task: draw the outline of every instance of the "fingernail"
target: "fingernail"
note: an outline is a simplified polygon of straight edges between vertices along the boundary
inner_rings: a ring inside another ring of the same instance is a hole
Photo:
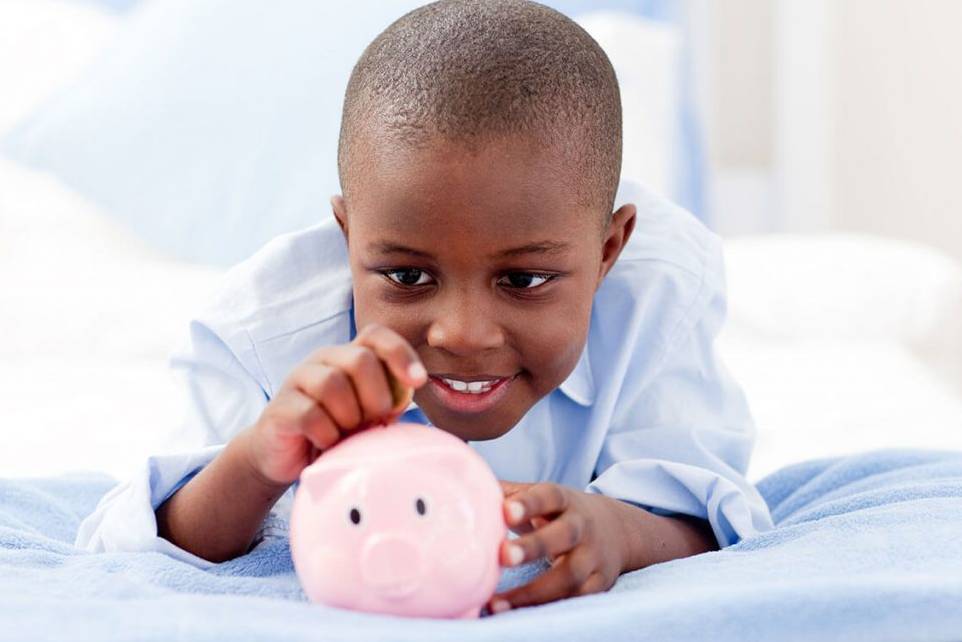
[[[500,599],[494,599],[491,604],[491,611],[496,614],[504,612],[511,609],[511,605],[507,601]]]
[[[524,508],[522,504],[516,501],[510,501],[507,505],[509,515],[510,519],[514,522],[521,520],[524,515]]]
[[[419,381],[423,380],[427,378],[427,373],[424,367],[419,361],[410,365],[408,371],[409,376],[413,379]]]
[[[520,563],[523,559],[524,553],[521,547],[517,545],[509,545],[508,550],[508,560],[510,565],[514,566]]]

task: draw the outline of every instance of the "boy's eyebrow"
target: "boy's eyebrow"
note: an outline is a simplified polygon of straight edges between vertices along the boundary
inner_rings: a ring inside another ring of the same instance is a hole
[[[399,253],[403,253],[425,258],[434,258],[430,253],[415,249],[399,244],[388,242],[381,242],[377,243],[373,243],[369,246],[372,251],[378,252],[384,254]]]
[[[567,243],[555,241],[543,241],[524,245],[519,247],[510,249],[497,253],[496,256],[503,257],[511,257],[529,254],[542,254],[557,253],[569,249],[570,245]]]
[[[561,252],[570,248],[568,243],[553,241],[540,241],[495,253],[494,256],[502,258],[518,256],[528,254],[545,254]],[[371,244],[370,247],[373,251],[385,254],[396,253],[402,253],[429,259],[435,258],[431,253],[387,241]]]

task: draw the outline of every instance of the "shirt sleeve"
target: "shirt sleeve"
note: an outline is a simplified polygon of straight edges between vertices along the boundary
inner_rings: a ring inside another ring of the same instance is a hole
[[[705,267],[716,276],[703,280],[694,303],[672,337],[659,352],[639,339],[631,351],[631,359],[639,363],[658,363],[641,378],[627,371],[595,469],[595,477],[585,490],[620,499],[663,515],[684,514],[708,520],[720,546],[724,547],[773,527],[766,503],[745,475],[756,432],[743,392],[718,357],[713,343],[726,315],[721,252],[717,246]]]
[[[186,409],[177,442],[187,451],[149,457],[138,474],[115,487],[103,497],[92,514],[81,523],[75,542],[76,546],[91,552],[161,552],[201,568],[210,567],[212,563],[188,552],[158,536],[154,510],[218,455],[226,441],[256,421],[267,402],[267,394],[238,356],[209,325],[195,320],[191,324],[188,344],[172,356],[171,364],[182,380]],[[284,529],[287,523],[276,514],[289,504],[281,500],[262,527],[257,539],[262,539]]]

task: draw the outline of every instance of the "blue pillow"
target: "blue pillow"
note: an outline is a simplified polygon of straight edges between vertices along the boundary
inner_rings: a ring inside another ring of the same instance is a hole
[[[351,68],[365,46],[394,19],[420,3],[416,0],[367,0],[349,4],[308,0],[266,3],[261,0],[167,0],[147,3],[129,16],[130,23],[113,46],[83,80],[47,104],[10,135],[3,148],[15,159],[56,173],[65,183],[92,199],[162,250],[187,260],[225,265],[244,259],[271,237],[330,216],[329,197],[339,191],[335,154],[343,94]]]
[[[260,0],[157,0],[141,3],[117,41],[82,80],[47,103],[0,143],[0,148],[15,160],[51,171],[163,251],[184,259],[219,265],[235,264],[272,237],[329,216],[329,197],[339,191],[335,156],[343,95],[350,71],[365,46],[394,19],[423,2],[416,0],[359,0],[349,3],[296,0],[268,4]],[[124,0],[102,0],[123,6]]]

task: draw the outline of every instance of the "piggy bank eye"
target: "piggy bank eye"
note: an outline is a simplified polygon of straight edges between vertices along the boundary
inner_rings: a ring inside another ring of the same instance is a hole
[[[356,525],[361,522],[361,515],[360,511],[356,508],[352,508],[350,511],[349,516],[351,522]]]
[[[415,505],[415,507],[419,515],[425,515],[427,511],[426,504],[422,498],[417,498]]]

